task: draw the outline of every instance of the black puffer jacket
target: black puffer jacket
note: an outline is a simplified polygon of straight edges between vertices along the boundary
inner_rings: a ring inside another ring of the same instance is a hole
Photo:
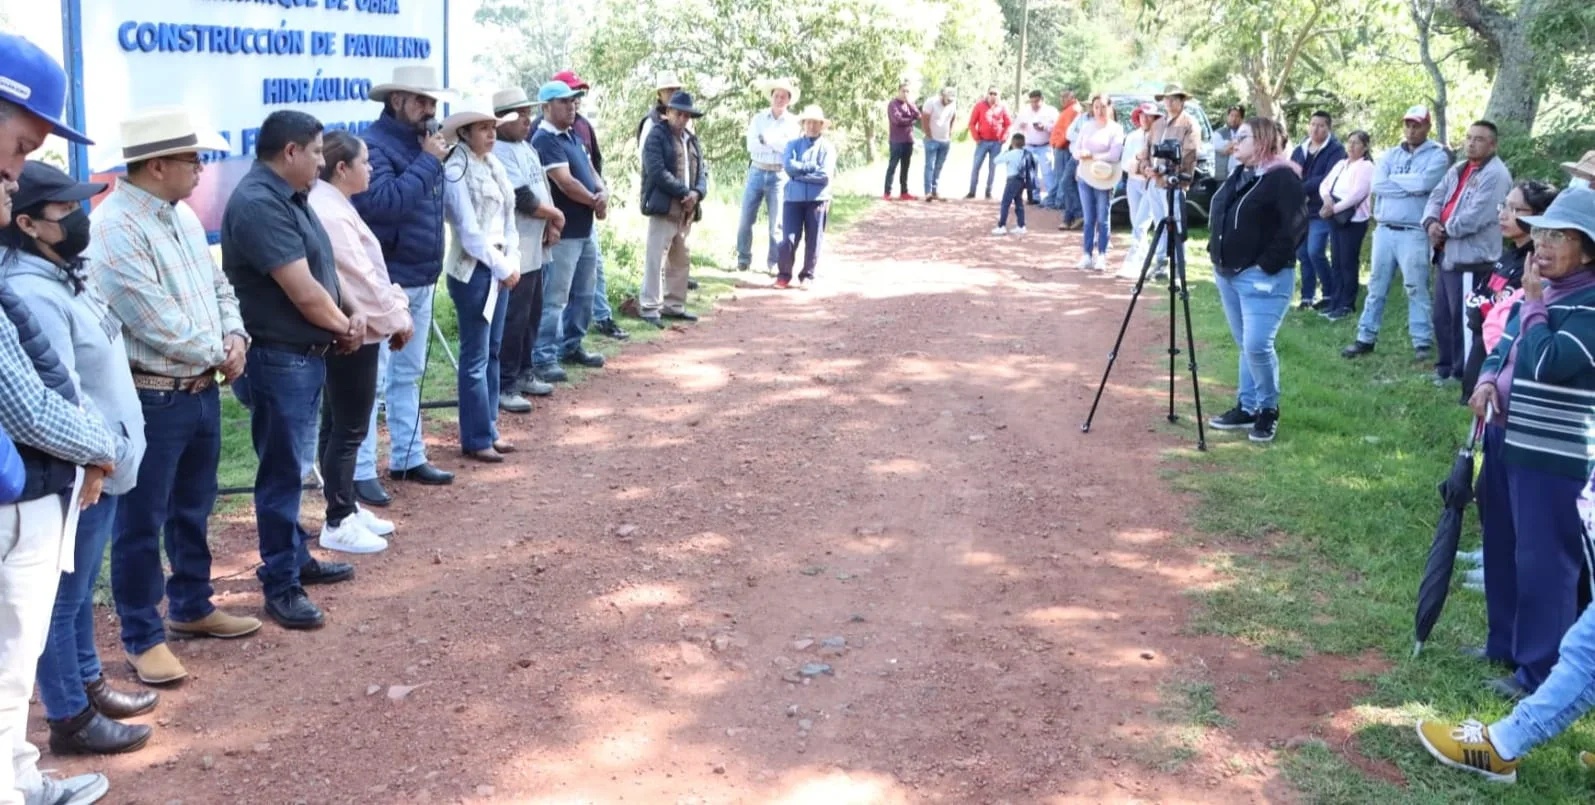
[[[1258,172],[1248,169],[1237,170],[1228,177],[1212,200],[1209,216],[1212,229],[1208,248],[1216,270],[1227,277],[1256,266],[1271,275],[1293,265],[1298,247],[1307,232],[1306,210],[1303,204],[1303,183],[1292,162],[1279,161]]]
[[[19,341],[44,385],[74,404],[79,402],[77,391],[68,372],[51,346],[47,337],[24,302],[6,284],[0,283],[0,307],[17,330]],[[70,490],[75,479],[76,466],[26,444],[16,443],[16,449],[24,464],[26,482],[18,500],[27,501]]]

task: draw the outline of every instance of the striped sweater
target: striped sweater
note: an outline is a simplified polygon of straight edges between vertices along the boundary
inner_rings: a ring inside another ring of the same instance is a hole
[[[1522,301],[1481,372],[1481,379],[1498,376],[1505,367],[1511,374],[1504,457],[1507,462],[1584,480],[1595,471],[1595,289],[1586,277],[1580,277],[1582,288],[1565,295],[1548,293],[1548,301]]]

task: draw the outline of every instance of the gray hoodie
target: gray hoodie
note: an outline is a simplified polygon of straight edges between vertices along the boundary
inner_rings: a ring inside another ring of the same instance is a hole
[[[16,250],[0,267],[6,283],[27,305],[84,398],[105,423],[116,442],[115,473],[105,479],[103,494],[122,495],[134,488],[146,444],[142,408],[133,380],[123,341],[121,322],[111,314],[92,280],[84,291],[75,295],[65,272],[45,259]],[[93,272],[94,264],[88,263],[87,270]]]

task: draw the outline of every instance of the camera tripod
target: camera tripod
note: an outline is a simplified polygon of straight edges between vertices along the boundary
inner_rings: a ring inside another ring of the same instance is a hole
[[[1167,205],[1165,215],[1154,227],[1143,264],[1087,418],[1081,426],[1082,433],[1089,433],[1093,421],[1137,303],[1158,256],[1156,244],[1161,237],[1164,241],[1164,254],[1168,267],[1169,314],[1168,369],[1168,422],[1177,422],[1179,418],[1175,410],[1175,389],[1176,359],[1180,352],[1177,342],[1177,319],[1182,308],[1185,321],[1185,338],[1198,432],[1197,450],[1206,451],[1205,424],[1202,414],[1195,346],[1189,301],[1183,244],[1187,235],[1179,222],[1176,187],[1189,177],[1171,175],[1169,186],[1165,189]]]

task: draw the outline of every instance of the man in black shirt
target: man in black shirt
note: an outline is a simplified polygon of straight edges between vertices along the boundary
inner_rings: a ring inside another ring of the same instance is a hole
[[[353,577],[352,565],[315,560],[306,548],[310,538],[299,522],[303,445],[315,443],[316,416],[326,375],[324,357],[330,350],[351,351],[360,346],[365,325],[363,314],[346,315],[340,307],[340,291],[329,238],[306,199],[322,165],[322,124],[301,112],[278,111],[264,120],[257,144],[257,159],[228,200],[221,227],[223,269],[237,292],[245,328],[252,340],[238,394],[250,398],[252,435],[259,462],[254,490],[260,554],[264,565],[256,572],[264,587],[267,614],[287,629],[314,629],[324,624],[324,613],[309,600],[302,585],[339,582]]]

